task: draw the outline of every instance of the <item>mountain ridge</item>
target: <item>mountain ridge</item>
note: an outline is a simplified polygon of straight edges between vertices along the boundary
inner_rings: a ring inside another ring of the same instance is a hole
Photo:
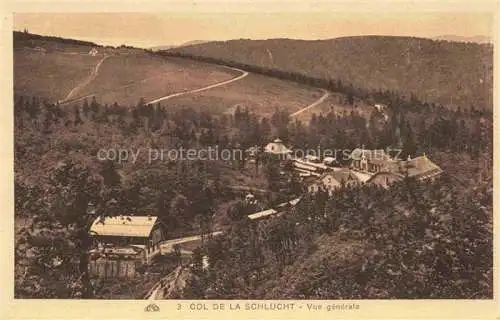
[[[422,101],[457,107],[468,108],[472,105],[482,109],[492,109],[493,101],[493,44],[484,44],[453,42],[415,37],[383,36],[356,36],[321,40],[270,39],[266,40],[239,40],[217,41],[166,50],[166,54],[177,54],[193,57],[212,58],[224,62],[236,63],[263,68],[270,68],[285,72],[297,73],[312,77],[329,80],[339,80],[357,87],[369,90],[388,90],[400,92],[407,96],[414,94]]]

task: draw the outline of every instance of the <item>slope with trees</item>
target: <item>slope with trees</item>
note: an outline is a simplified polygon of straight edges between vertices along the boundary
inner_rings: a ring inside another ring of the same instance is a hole
[[[422,101],[456,107],[468,108],[472,105],[482,109],[492,109],[493,59],[493,46],[488,44],[463,43],[406,37],[372,36],[361,36],[314,41],[283,39],[218,41],[167,50],[163,54],[213,60],[234,65],[253,67],[269,74],[276,74],[301,80],[301,76],[313,78],[310,82],[332,88],[332,85],[324,84],[333,81],[340,81],[345,86],[352,86],[370,91],[379,91],[392,90],[407,96],[414,94]],[[273,59],[268,58],[271,51]]]

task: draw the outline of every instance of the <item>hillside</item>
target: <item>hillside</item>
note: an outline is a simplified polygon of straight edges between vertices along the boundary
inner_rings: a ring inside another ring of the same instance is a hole
[[[15,32],[14,37],[14,92],[16,96],[36,97],[44,101],[59,102],[63,105],[72,104],[83,104],[85,98],[90,102],[94,96],[99,103],[111,105],[115,103],[125,106],[135,106],[142,97],[147,102],[171,94],[200,88],[232,79],[241,75],[241,72],[213,64],[172,57],[166,57],[142,50],[124,47],[94,47],[94,43]],[[322,91],[314,87],[252,73],[244,79],[230,84],[204,91],[176,97],[163,103],[171,109],[189,107],[197,110],[204,109],[214,113],[233,113],[237,107],[247,108],[260,115],[269,117],[278,108],[286,108],[291,114],[313,103],[323,95]],[[332,96],[321,105],[327,110],[332,106],[336,106],[341,111],[340,102]],[[88,54],[92,48],[98,48],[95,56]],[[301,117],[308,118],[310,114],[303,113]]]
[[[217,66],[196,62],[177,59],[167,59],[155,56],[141,49],[123,46],[117,47],[103,47],[91,42],[20,32],[14,32],[13,37],[14,59],[14,94],[19,96],[38,97],[43,101],[80,102],[86,97],[90,99],[93,95],[102,103],[112,104],[116,102],[123,105],[135,105],[141,97],[149,100],[175,92],[202,87],[206,85],[230,79],[241,73]],[[95,54],[89,54],[93,47],[97,50]]]
[[[489,44],[493,43],[491,38],[487,36],[479,36],[481,35],[468,37],[453,35],[443,35],[441,36],[435,37],[432,39],[437,40],[441,40],[457,42],[469,42],[483,44]]]
[[[51,43],[54,44],[78,46],[95,47],[100,47],[100,46],[92,42],[73,39],[68,39],[59,37],[51,36],[47,36],[29,33],[30,32],[24,32],[14,31],[13,35],[14,47],[18,47],[24,45],[29,45],[46,43],[47,44]]]
[[[458,106],[468,108],[473,104],[475,108],[492,109],[492,90],[493,76],[492,72],[493,46],[470,43],[463,43],[404,37],[372,36],[362,36],[313,41],[282,39],[258,40],[237,40],[212,42],[167,50],[167,54],[173,54],[209,58],[289,72],[298,73],[317,78],[338,80],[366,90],[391,90],[408,96],[413,93],[421,100],[451,106]]]
[[[167,50],[175,48],[184,47],[186,46],[197,45],[209,42],[210,41],[200,40],[191,40],[193,41],[188,41],[183,43],[179,45],[161,45],[155,46],[148,48],[150,50],[155,52],[158,51]]]

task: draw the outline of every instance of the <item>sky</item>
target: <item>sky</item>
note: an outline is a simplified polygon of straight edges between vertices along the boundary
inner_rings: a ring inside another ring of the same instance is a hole
[[[465,37],[484,36],[492,37],[493,16],[489,13],[473,12],[395,12],[307,11],[299,12],[281,11],[261,12],[257,11],[236,13],[212,11],[197,11],[189,12],[137,12],[119,13],[115,12],[101,13],[14,13],[14,30],[27,30],[32,33],[91,41],[101,44],[117,46],[123,44],[141,47],[151,47],[161,45],[177,45],[194,40],[225,40],[245,38],[252,39],[287,38],[311,40],[316,39],[328,39],[344,36],[367,35],[392,35],[426,37],[430,38],[445,35],[453,35]]]

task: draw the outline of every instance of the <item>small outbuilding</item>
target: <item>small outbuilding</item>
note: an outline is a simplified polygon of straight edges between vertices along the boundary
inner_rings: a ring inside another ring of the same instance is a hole
[[[96,48],[92,48],[89,52],[88,54],[91,56],[96,56],[98,54],[98,50]]]

